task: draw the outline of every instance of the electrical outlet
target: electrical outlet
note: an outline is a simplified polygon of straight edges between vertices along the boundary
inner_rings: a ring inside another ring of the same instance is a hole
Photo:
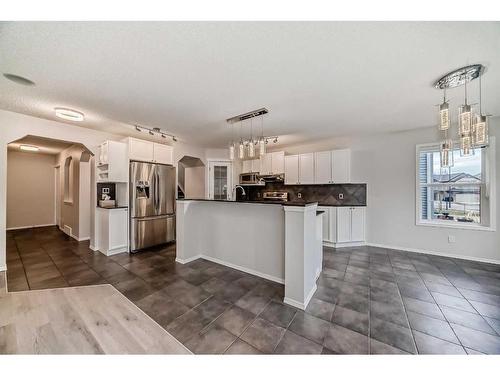
[[[338,198],[339,200],[343,200],[344,198],[344,197],[343,193],[339,193]]]
[[[300,200],[302,198],[302,194],[299,192],[298,194],[297,192],[297,196]]]
[[[448,238],[448,242],[451,243],[455,243],[456,241],[456,240],[455,236],[451,235],[449,235]]]

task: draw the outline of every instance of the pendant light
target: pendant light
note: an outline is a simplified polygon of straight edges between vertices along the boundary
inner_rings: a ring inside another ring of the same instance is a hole
[[[488,123],[487,116],[482,114],[482,88],[481,75],[479,78],[479,108],[480,110],[478,115],[476,115],[472,131],[473,137],[472,141],[473,145],[478,147],[487,146],[489,142],[488,127]]]
[[[465,100],[463,105],[459,106],[458,121],[458,130],[460,138],[460,152],[461,156],[469,156],[474,154],[474,150],[472,147],[472,118],[471,105],[468,104],[467,97],[467,79],[465,79],[464,88]]]
[[[261,116],[261,136],[259,140],[259,152],[260,156],[261,156],[265,155],[266,151],[266,142],[264,137],[263,126],[263,116]]]
[[[439,105],[439,130],[443,131],[447,131],[450,127],[449,112],[449,105],[446,99],[446,89],[444,89],[443,99],[443,103]]]
[[[248,157],[250,158],[254,158],[255,156],[255,146],[253,138],[253,118],[251,118],[250,121],[250,126],[251,130],[250,135],[250,139],[248,143]]]
[[[443,168],[448,168],[452,167],[454,163],[453,150],[453,141],[450,139],[446,139],[441,143],[440,148],[440,167]]]
[[[240,124],[240,141],[238,147],[238,155],[239,159],[244,159],[245,155],[244,145],[242,135],[241,137],[242,124]]]

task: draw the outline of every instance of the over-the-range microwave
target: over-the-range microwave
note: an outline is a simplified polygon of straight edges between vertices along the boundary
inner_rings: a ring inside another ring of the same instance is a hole
[[[239,179],[239,184],[242,185],[263,185],[265,184],[263,180],[259,177],[259,174],[255,172],[250,172],[252,173],[244,173],[240,174]]]

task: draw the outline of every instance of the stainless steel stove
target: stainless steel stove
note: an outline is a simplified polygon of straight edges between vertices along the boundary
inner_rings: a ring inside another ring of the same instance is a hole
[[[288,201],[288,192],[280,191],[267,191],[263,193],[263,199],[266,200],[284,201]]]

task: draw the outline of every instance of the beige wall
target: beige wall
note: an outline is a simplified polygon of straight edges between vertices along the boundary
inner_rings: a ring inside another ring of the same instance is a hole
[[[49,225],[55,225],[55,155],[50,155],[12,151],[8,151],[7,162],[7,229],[22,227],[27,227]]]
[[[185,198],[205,198],[205,166],[201,166],[199,167],[193,167],[185,168],[184,177]]]

